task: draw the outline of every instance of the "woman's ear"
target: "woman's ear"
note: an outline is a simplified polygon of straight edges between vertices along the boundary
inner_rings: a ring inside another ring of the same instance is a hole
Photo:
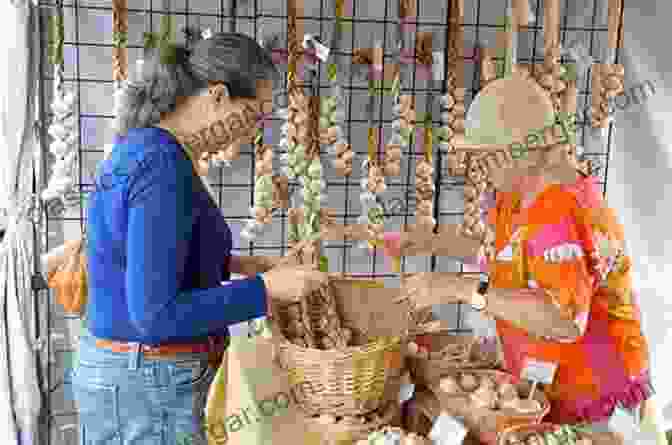
[[[209,91],[210,97],[214,100],[217,105],[220,105],[226,103],[230,100],[230,96],[228,88],[225,83],[217,83],[209,86]]]

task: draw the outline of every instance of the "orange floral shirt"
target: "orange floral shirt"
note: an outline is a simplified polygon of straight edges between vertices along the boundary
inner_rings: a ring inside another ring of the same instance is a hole
[[[582,335],[577,339],[537,338],[506,321],[497,320],[497,327],[504,351],[505,365],[512,374],[521,375],[527,359],[534,359],[558,364],[553,384],[544,388],[551,402],[550,421],[564,423],[597,422],[609,418],[617,404],[630,408],[636,406],[652,394],[649,372],[648,348],[641,330],[638,306],[633,294],[630,271],[631,262],[625,251],[623,232],[612,211],[606,207],[594,178],[582,178],[573,186],[551,185],[546,187],[529,207],[523,208],[519,193],[498,193],[496,206],[489,211],[488,220],[496,229],[496,258],[488,264],[492,286],[502,288],[541,288],[547,291],[568,318],[575,322]]]

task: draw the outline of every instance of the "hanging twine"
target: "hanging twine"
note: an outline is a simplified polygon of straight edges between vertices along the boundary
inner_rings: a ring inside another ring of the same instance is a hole
[[[117,87],[128,78],[128,58],[127,53],[128,19],[128,9],[127,0],[112,0],[113,30],[113,51],[112,55],[113,63],[113,79]]]

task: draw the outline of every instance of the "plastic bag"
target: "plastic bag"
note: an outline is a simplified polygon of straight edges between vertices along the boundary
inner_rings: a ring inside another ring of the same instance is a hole
[[[57,302],[62,305],[64,309],[67,313],[81,315],[84,313],[88,295],[87,264],[84,248],[86,243],[85,238],[81,238],[66,260],[52,273],[48,277],[48,284],[50,288],[54,289]]]

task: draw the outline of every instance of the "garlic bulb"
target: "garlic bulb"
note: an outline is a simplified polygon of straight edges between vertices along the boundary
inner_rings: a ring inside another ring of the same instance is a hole
[[[516,387],[510,383],[506,382],[500,385],[498,389],[499,396],[504,399],[509,399],[518,398],[518,393]]]
[[[362,214],[358,219],[358,223],[366,226],[370,237],[376,239],[382,239],[384,231],[384,225],[385,217],[383,208],[377,201],[376,194],[381,193],[385,190],[385,180],[381,169],[367,159],[362,164],[362,177],[361,184],[362,192],[360,195],[360,200],[362,207]],[[367,242],[359,246],[364,248],[371,247]]]
[[[65,197],[76,192],[76,184],[75,180],[78,161],[78,151],[76,145],[77,136],[76,123],[74,112],[74,94],[63,86],[62,70],[56,65],[55,70],[55,89],[53,101],[51,107],[54,114],[54,118],[47,132],[55,139],[49,144],[50,151],[57,160],[46,188],[42,193],[41,198],[46,201],[59,198],[66,207],[70,207],[71,203]]]
[[[506,441],[507,445],[523,445],[522,439],[515,434],[509,434]]]
[[[444,392],[448,394],[457,394],[463,392],[459,384],[454,378],[450,376],[446,376],[441,379],[439,385],[440,389]]]
[[[336,417],[332,415],[327,414],[323,414],[317,419],[320,424],[326,425],[335,424],[336,422]]]
[[[460,385],[464,391],[470,392],[475,390],[479,387],[479,382],[475,376],[471,374],[465,373],[460,378]]]
[[[539,402],[535,400],[520,399],[515,409],[519,412],[524,413],[533,413],[541,411],[541,406]]]
[[[525,441],[526,445],[545,445],[546,442],[542,436],[537,434],[533,434],[529,436],[528,436]]]
[[[497,396],[496,392],[492,389],[488,388],[484,386],[481,386],[473,392],[470,396],[470,400],[472,401],[472,404],[479,408],[485,408],[492,409],[496,408]]]
[[[480,386],[489,389],[496,390],[497,386],[496,382],[490,377],[486,375],[487,376],[483,376],[480,380]]]
[[[417,356],[419,351],[419,346],[414,342],[409,342],[407,346],[407,351],[409,355],[413,356]]]

